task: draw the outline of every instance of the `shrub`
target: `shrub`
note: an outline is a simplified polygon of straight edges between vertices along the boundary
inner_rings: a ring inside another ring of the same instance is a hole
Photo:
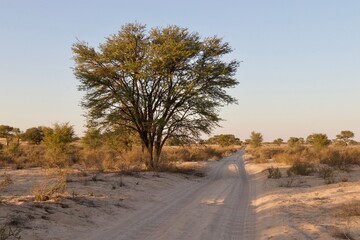
[[[21,234],[20,236],[21,230],[22,229],[14,227],[5,225],[1,225],[3,226],[0,226],[0,240],[11,240],[15,239],[20,240],[21,238]]]
[[[276,155],[284,152],[285,151],[281,148],[277,147],[268,147],[266,148],[262,148],[260,151],[260,156],[265,159],[271,159]]]
[[[73,127],[68,122],[63,124],[54,124],[54,129],[44,129],[44,140],[43,138],[44,143],[47,148],[47,156],[50,162],[50,165],[61,166],[67,165],[69,158],[70,144],[73,140],[74,136],[74,131]]]
[[[353,152],[347,151],[332,150],[325,152],[321,159],[320,158],[320,163],[322,163],[332,167],[339,170],[345,171],[349,171],[351,167],[352,164],[358,164],[359,158],[359,153],[355,151]]]
[[[310,135],[307,137],[307,142],[309,143],[316,148],[322,148],[327,146],[330,145],[331,141],[328,138],[326,134],[319,133],[315,133]]]
[[[295,153],[291,153],[285,152],[287,153],[283,153],[277,154],[273,157],[276,162],[284,163],[287,164],[291,165],[295,162],[301,161],[300,160],[300,154]]]
[[[256,148],[260,147],[263,141],[263,137],[261,133],[259,133],[252,131],[254,132],[251,132],[249,144],[253,147]]]
[[[306,162],[303,162],[297,161],[293,163],[293,164],[287,171],[288,176],[297,175],[308,176],[315,172],[315,169],[314,164]]]
[[[274,179],[278,179],[282,177],[282,175],[279,169],[280,168],[275,168],[272,166],[268,168],[267,167],[268,175],[267,177],[270,178]]]
[[[320,177],[324,179],[326,184],[330,184],[335,182],[334,176],[335,178],[335,173],[334,169],[328,166],[324,166],[318,169],[319,178]]]
[[[45,181],[35,185],[32,192],[34,196],[36,201],[46,201],[51,199],[56,196],[65,192],[67,186],[66,183],[67,176],[65,172],[59,172],[57,177],[54,179],[46,179]]]

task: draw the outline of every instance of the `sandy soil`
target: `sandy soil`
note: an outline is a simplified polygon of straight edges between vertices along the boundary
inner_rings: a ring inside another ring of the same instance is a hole
[[[239,152],[229,157],[225,158],[218,162],[212,164],[206,178],[198,182],[186,182],[175,186],[170,190],[165,191],[158,194],[155,202],[145,204],[136,211],[130,212],[126,218],[119,218],[106,228],[96,230],[86,235],[79,236],[78,239],[177,239],[254,239],[255,233],[255,217],[254,212],[249,203],[253,194],[251,185],[252,181],[248,176],[245,171],[242,159],[242,153]]]
[[[335,183],[331,184],[326,184],[324,180],[315,174],[314,176],[307,176],[287,177],[286,172],[287,166],[278,163],[254,164],[247,160],[247,170],[256,176],[259,196],[252,202],[256,209],[258,234],[257,239],[317,239],[360,239],[360,168],[355,166],[351,172],[336,172]],[[279,179],[268,179],[266,170],[269,166],[280,167],[283,177]]]
[[[350,214],[360,210],[360,168],[355,168],[349,173],[337,172],[335,184],[327,184],[317,176],[311,176],[290,178],[285,175],[287,167],[276,163],[255,164],[250,161],[243,161],[242,151],[221,160],[193,164],[205,169],[206,177],[171,173],[134,173],[126,176],[115,173],[85,174],[81,171],[69,173],[66,192],[46,202],[35,201],[32,191],[35,184],[50,180],[57,174],[39,169],[15,170],[0,170],[0,226],[5,225],[21,229],[22,239],[181,239],[316,239],[354,239],[360,239],[360,214]],[[268,179],[266,169],[270,166],[279,167],[284,175],[281,179]],[[1,186],[7,175],[13,182],[6,186]]]

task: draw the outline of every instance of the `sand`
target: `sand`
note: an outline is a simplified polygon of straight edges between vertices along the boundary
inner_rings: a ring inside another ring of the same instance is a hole
[[[288,178],[285,173],[287,166],[274,163],[256,164],[249,160],[243,161],[243,151],[218,161],[210,161],[199,163],[190,163],[202,168],[207,176],[201,177],[187,174],[146,172],[129,174],[109,173],[86,173],[78,169],[69,169],[65,192],[47,201],[35,201],[32,191],[35,185],[56,180],[57,175],[55,170],[29,169],[20,170],[0,169],[0,183],[8,176],[12,181],[10,185],[0,187],[0,226],[9,226],[13,229],[21,228],[22,239],[188,239],[334,239],[348,235],[355,239],[360,239],[360,216],[346,216],[343,211],[345,205],[352,209],[360,200],[360,169],[355,167],[351,173],[338,172],[334,184],[325,184],[323,179],[315,176]],[[280,179],[268,179],[266,169],[269,165],[281,168],[284,176]]]

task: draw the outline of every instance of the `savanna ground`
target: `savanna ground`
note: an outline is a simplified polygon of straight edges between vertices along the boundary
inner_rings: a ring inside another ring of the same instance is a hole
[[[93,151],[82,147],[80,143],[74,143],[66,155],[61,155],[56,159],[48,153],[43,145],[33,145],[21,144],[18,150],[10,153],[5,151],[1,154],[0,179],[0,239],[68,239],[85,234],[92,229],[105,226],[117,219],[122,218],[142,207],[157,201],[158,195],[180,185],[189,186],[202,181],[210,164],[236,151],[239,147],[199,146],[175,147],[165,147],[161,169],[157,172],[146,171],[143,161],[144,155],[140,148],[135,147],[130,151],[121,153],[107,149]]]
[[[285,145],[279,146],[269,145],[256,149],[248,148],[245,161],[250,162],[248,170],[257,173],[258,180],[262,182],[261,193],[253,203],[256,209],[258,230],[260,234],[259,239],[360,239],[360,146],[336,147],[332,146],[320,149],[313,148],[309,146],[301,146],[289,147]]]
[[[360,239],[360,146],[314,148],[304,145],[289,147],[285,144],[278,146],[271,144],[256,148],[246,147],[244,158],[245,168],[249,176],[248,185],[244,185],[241,180],[245,175],[241,173],[242,155],[235,154],[236,158],[227,158],[216,161],[235,152],[240,147],[199,146],[185,147],[165,147],[164,160],[159,172],[146,171],[142,159],[144,155],[140,148],[134,147],[132,151],[120,153],[109,150],[90,151],[75,142],[66,157],[62,156],[56,161],[48,154],[43,146],[38,146],[22,144],[20,149],[10,153],[3,152],[0,173],[0,239],[81,239],[92,230],[99,228],[105,233],[111,231],[109,224],[119,222],[127,226],[123,220],[130,216],[136,217],[144,209],[152,213],[146,206],[154,207],[170,216],[173,213],[180,212],[182,217],[174,219],[176,225],[194,227],[210,224],[210,231],[215,223],[223,233],[209,231],[197,232],[199,239],[230,239],[236,232],[227,233],[229,221],[233,222],[237,217],[223,217],[230,208],[244,214],[241,188],[249,185],[249,208],[255,213],[256,217],[247,222],[243,230],[256,239]],[[187,214],[194,216],[194,208],[196,215],[206,216],[207,224],[195,221],[189,226]],[[160,207],[167,199],[172,203],[177,193],[185,209],[169,203],[169,208]],[[160,228],[151,239],[165,239],[173,233]],[[154,222],[138,219],[146,227],[139,232],[146,235]],[[192,239],[185,234],[187,229],[177,229],[180,239]],[[159,226],[170,227],[171,221],[160,221]],[[235,194],[240,196],[238,202],[229,197]],[[125,235],[118,239],[126,239]]]

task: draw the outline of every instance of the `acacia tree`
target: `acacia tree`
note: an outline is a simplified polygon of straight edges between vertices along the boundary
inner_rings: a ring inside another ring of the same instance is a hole
[[[239,63],[235,60],[226,62],[221,58],[232,51],[229,45],[216,36],[203,39],[196,33],[190,33],[188,29],[175,26],[170,26],[163,28],[154,28],[147,32],[145,25],[129,23],[123,26],[118,33],[107,38],[105,42],[96,49],[83,42],[77,42],[73,46],[75,65],[74,71],[76,76],[80,81],[79,90],[86,91],[81,105],[88,110],[87,115],[90,125],[101,126],[121,126],[137,133],[148,153],[147,168],[156,169],[159,163],[162,148],[169,137],[192,138],[198,138],[201,133],[210,133],[220,120],[217,109],[225,104],[236,103],[236,99],[227,94],[225,89],[235,87],[238,83],[234,76]]]
[[[350,144],[352,138],[354,138],[354,136],[355,136],[353,132],[348,130],[344,130],[346,131],[341,131],[341,133],[337,135],[336,134],[336,139],[341,142],[345,144],[343,145],[349,145],[349,142]]]
[[[232,134],[219,134],[221,135],[216,135],[210,138],[209,138],[207,142],[211,144],[218,144],[222,146],[239,145],[241,145],[241,142],[239,138],[237,138]]]
[[[273,143],[279,146],[285,141],[281,138],[278,138],[274,140],[273,139]]]
[[[256,132],[252,131],[254,132],[251,132],[249,143],[251,146],[255,148],[260,147],[263,141],[263,137],[261,133]]]
[[[322,148],[327,146],[331,144],[331,142],[328,138],[326,134],[319,133],[315,133],[310,135],[307,137],[307,142],[314,146],[314,147],[318,148]]]
[[[41,128],[42,127],[33,127],[28,129],[21,135],[21,139],[25,141],[27,141],[32,144],[40,144],[44,137],[44,134]]]
[[[7,125],[0,125],[0,138],[5,138],[6,140],[6,146],[9,146],[10,141],[11,141],[14,136],[14,132],[13,132],[15,128]]]

